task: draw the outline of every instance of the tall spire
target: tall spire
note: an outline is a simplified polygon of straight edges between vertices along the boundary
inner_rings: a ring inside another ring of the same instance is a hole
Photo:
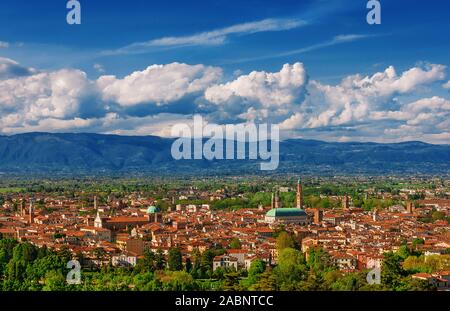
[[[34,212],[33,205],[33,201],[31,198],[29,208],[29,222],[31,225],[34,221]]]
[[[301,180],[299,177],[297,184],[297,189],[296,198],[297,208],[303,209],[303,200],[302,187]]]
[[[280,193],[278,189],[277,189],[275,193],[275,208],[281,208]]]
[[[24,203],[23,198],[20,202],[20,216],[24,216]]]
[[[94,221],[94,227],[101,228],[103,227],[103,223],[101,218],[99,212],[97,204],[97,196],[94,196],[94,207],[96,211],[96,217]]]

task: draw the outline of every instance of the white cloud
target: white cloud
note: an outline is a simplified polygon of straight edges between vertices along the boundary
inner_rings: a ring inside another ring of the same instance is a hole
[[[36,70],[32,68],[27,68],[20,65],[20,64],[15,61],[8,58],[6,58],[0,57],[0,80],[3,80],[17,77],[29,75],[37,72],[36,71]]]
[[[427,85],[445,78],[445,72],[446,66],[432,64],[425,68],[414,67],[398,75],[393,65],[389,67],[383,72],[378,72],[371,76],[352,75],[342,80],[341,84],[334,86],[322,84],[316,81],[311,81],[311,97],[312,105],[318,108],[315,103],[319,102],[323,111],[311,118],[306,126],[312,128],[333,125],[341,125],[353,122],[360,122],[369,119],[372,113],[376,113],[376,118],[381,116],[375,112],[386,110],[393,102],[395,96],[412,93],[419,87]]]
[[[9,48],[10,44],[9,43],[4,41],[0,41],[0,48]]]
[[[309,79],[304,65],[300,63],[286,64],[277,72],[254,71],[248,74],[236,73],[240,75],[228,82],[220,83],[223,78],[222,69],[215,67],[175,63],[164,65],[153,65],[142,71],[137,71],[122,78],[106,75],[91,81],[83,71],[71,69],[43,72],[24,67],[10,59],[0,58],[0,103],[0,133],[13,133],[33,131],[85,131],[103,133],[170,136],[171,125],[181,122],[189,123],[194,110],[202,112],[206,122],[222,125],[226,123],[244,123],[249,121],[279,123],[283,138],[298,137],[342,141],[379,141],[391,142],[409,140],[419,140],[438,143],[447,143],[450,130],[450,100],[433,95],[422,99],[424,88],[445,78],[445,65],[429,65],[425,67],[415,67],[398,74],[393,66],[369,76],[353,75],[347,77],[336,85],[328,85]],[[183,105],[183,111],[176,110]]]
[[[343,34],[336,36],[330,40],[303,48],[289,51],[277,54],[273,56],[268,56],[268,58],[278,57],[282,57],[291,55],[295,55],[313,51],[319,49],[344,43],[351,42],[371,37],[370,35],[360,34]]]
[[[412,112],[414,113],[426,111],[432,112],[436,112],[442,110],[446,111],[450,111],[450,101],[446,100],[446,99],[435,96],[433,96],[435,97],[422,99],[409,104],[405,105],[404,110],[408,112]]]
[[[325,85],[313,80],[309,82],[303,64],[298,63],[291,65],[285,64],[280,72],[273,73],[261,72],[253,72],[247,75],[243,75],[230,82],[212,86],[205,91],[205,98],[212,103],[216,104],[218,110],[223,111],[225,116],[229,118],[233,116],[246,120],[267,120],[279,122],[281,127],[285,129],[320,128],[331,126],[339,126],[350,125],[356,122],[363,122],[392,119],[395,115],[396,119],[405,119],[411,116],[403,111],[390,111],[388,108],[398,105],[395,101],[396,96],[413,93],[417,88],[428,85],[445,77],[445,66],[432,64],[424,68],[414,67],[398,75],[394,67],[388,67],[385,71],[376,73],[370,76],[353,75],[347,77],[338,85]]]
[[[109,51],[105,54],[128,54],[143,53],[154,47],[170,47],[191,46],[212,45],[223,44],[230,35],[247,35],[262,32],[287,30],[300,27],[307,24],[306,22],[298,19],[278,19],[272,18],[259,21],[239,24],[211,31],[204,32],[192,35],[176,37],[165,37],[144,42],[137,42],[118,49],[114,51]]]
[[[443,87],[446,89],[450,89],[450,81],[446,82],[448,83],[443,84]]]
[[[161,113],[160,114],[143,117],[128,117],[122,118],[118,117],[113,120],[111,120],[103,126],[103,130],[107,133],[122,135],[151,135],[163,137],[172,137],[171,131],[173,126],[180,123],[185,124],[192,125],[192,115],[171,114]],[[126,124],[130,125],[132,126],[126,126]]]
[[[291,50],[279,53],[271,53],[267,55],[246,58],[234,59],[227,63],[242,63],[260,60],[259,61],[268,59],[279,58],[289,56],[302,54],[328,47],[344,43],[351,42],[368,38],[373,36],[362,34],[342,34],[344,35],[339,35],[329,40],[298,49]]]
[[[305,123],[305,117],[302,113],[298,112],[295,112],[295,113],[280,123],[279,125],[281,130],[289,130],[303,127]]]
[[[8,134],[16,133],[37,132],[62,132],[67,131],[76,132],[80,130],[91,128],[92,126],[98,120],[92,119],[82,119],[77,117],[73,119],[66,120],[51,118],[39,120],[37,123],[31,124],[7,125],[3,128],[1,132]]]
[[[296,63],[292,65],[285,64],[279,72],[271,73],[260,71],[254,71],[247,75],[243,75],[230,82],[212,86],[205,91],[205,98],[210,102],[215,104],[220,109],[240,115],[248,120],[261,119],[266,119],[269,115],[274,116],[285,110],[289,111],[291,105],[297,103],[304,94],[304,88],[307,82],[307,77],[305,67],[300,63]],[[257,112],[262,110],[262,114]]]
[[[97,81],[97,85],[101,92],[104,100],[116,102],[123,106],[129,106],[146,103],[154,103],[161,105],[178,100],[189,94],[196,93],[202,91],[220,79],[222,75],[222,69],[214,67],[209,67],[202,65],[191,65],[176,63],[165,65],[153,65],[142,71],[135,72],[121,79],[119,79],[114,76],[101,76]]]
[[[90,83],[87,78],[85,73],[78,70],[72,70],[64,69],[59,71],[44,73],[39,73],[24,77],[0,81],[0,110],[2,117],[0,120],[0,127],[11,126],[22,123],[36,122],[46,118],[57,118],[64,119],[76,117],[81,107],[81,102],[83,97],[89,94],[90,88]]]

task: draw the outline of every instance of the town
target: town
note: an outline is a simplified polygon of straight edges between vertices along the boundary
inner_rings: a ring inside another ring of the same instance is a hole
[[[95,280],[103,274],[119,275],[118,287],[125,290],[142,289],[151,290],[156,289],[303,290],[326,289],[351,290],[374,288],[390,289],[401,284],[408,290],[415,286],[421,289],[449,290],[450,276],[450,181],[442,178],[339,177],[329,178],[284,176],[276,178],[250,177],[222,178],[126,180],[119,179],[35,181],[3,180],[0,190],[0,280],[4,290],[39,288],[56,286],[56,279],[63,285],[67,271],[63,259],[60,264],[38,263],[47,267],[34,279],[29,270],[46,256],[78,260],[82,267],[82,281],[78,288],[89,291],[95,283],[102,289],[110,289],[108,283]],[[382,285],[369,285],[362,276],[375,267],[382,269]],[[385,271],[389,260],[396,263],[401,280]],[[148,281],[143,277],[148,272]]]

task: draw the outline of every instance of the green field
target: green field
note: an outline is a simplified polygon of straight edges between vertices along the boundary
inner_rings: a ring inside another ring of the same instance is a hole
[[[26,188],[12,187],[8,187],[6,188],[0,188],[0,194],[14,193],[18,193],[26,190],[24,189]]]

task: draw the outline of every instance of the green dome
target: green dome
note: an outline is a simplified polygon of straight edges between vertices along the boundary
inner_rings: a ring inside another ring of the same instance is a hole
[[[275,208],[277,209],[272,209],[267,212],[266,215],[266,216],[271,217],[278,217],[283,216],[287,217],[296,216],[305,216],[307,215],[305,211],[303,209],[297,208]]]
[[[158,208],[154,206],[149,206],[147,210],[147,214],[152,214],[156,213],[160,211],[159,208]]]

